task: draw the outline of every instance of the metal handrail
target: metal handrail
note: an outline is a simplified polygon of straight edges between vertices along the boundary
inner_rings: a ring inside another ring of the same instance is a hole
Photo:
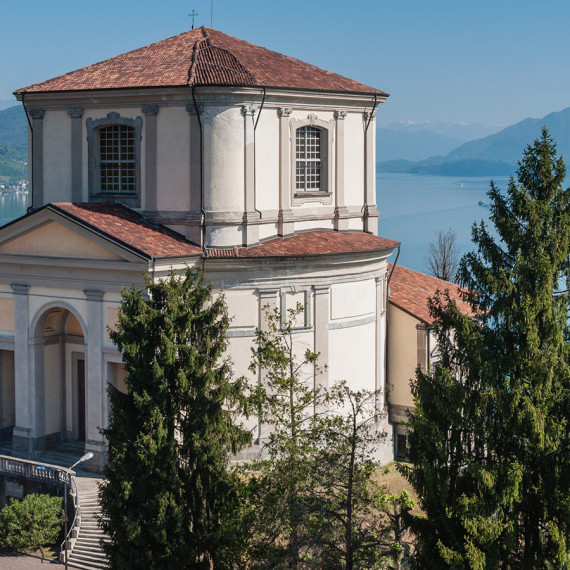
[[[63,552],[66,543],[74,530],[78,512],[78,497],[75,479],[76,472],[70,469],[55,465],[17,458],[10,456],[0,455],[0,474],[15,477],[21,477],[31,480],[55,485],[64,487],[64,495],[68,492],[68,484],[74,498],[73,502],[74,516],[68,532],[61,546],[61,552]],[[64,504],[67,504],[66,497],[64,496]],[[67,517],[66,511],[63,516]]]

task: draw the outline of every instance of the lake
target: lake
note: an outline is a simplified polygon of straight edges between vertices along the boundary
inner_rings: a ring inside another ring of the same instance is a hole
[[[0,227],[12,220],[25,214],[26,214],[28,193],[26,192],[0,192]]]
[[[491,177],[472,178],[468,177],[427,176],[407,174],[383,173],[377,176],[377,204],[381,214],[379,220],[379,236],[400,241],[402,245],[398,264],[420,271],[428,272],[426,258],[429,243],[435,240],[436,231],[452,228],[457,233],[457,244],[461,254],[465,253],[473,249],[471,238],[471,226],[482,219],[488,222],[489,210],[488,205],[480,206],[479,201],[489,202],[486,194],[488,190]],[[501,190],[506,191],[508,177],[493,177],[495,183]]]
[[[425,259],[429,243],[435,239],[435,232],[452,228],[456,231],[458,246],[462,254],[472,249],[470,238],[472,222],[483,219],[488,220],[489,207],[478,205],[479,201],[489,202],[486,195],[489,185],[490,178],[464,178],[383,173],[377,177],[377,202],[381,215],[379,219],[379,235],[402,242],[399,264],[421,271],[427,271]],[[27,193],[0,193],[0,226],[24,214],[27,206]],[[495,182],[502,190],[506,190],[508,179],[504,177],[494,177]]]

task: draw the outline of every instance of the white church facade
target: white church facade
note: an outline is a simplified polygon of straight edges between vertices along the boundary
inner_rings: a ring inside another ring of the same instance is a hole
[[[201,267],[216,290],[224,293],[232,319],[229,331],[229,352],[236,375],[247,374],[255,328],[264,324],[264,306],[277,307],[283,312],[300,301],[305,312],[296,332],[299,342],[319,353],[324,368],[314,379],[316,386],[344,379],[354,388],[386,391],[386,361],[387,260],[400,244],[377,236],[379,214],[376,203],[375,142],[377,107],[388,98],[384,92],[205,27],[200,28],[15,92],[29,118],[31,193],[28,214],[0,229],[0,437],[11,442],[15,452],[30,457],[64,440],[80,441],[103,465],[106,445],[98,429],[107,424],[107,382],[124,388],[121,356],[107,334],[116,321],[121,288],[134,283],[142,286],[145,272],[153,278],[190,266]],[[392,453],[387,444],[385,459]]]

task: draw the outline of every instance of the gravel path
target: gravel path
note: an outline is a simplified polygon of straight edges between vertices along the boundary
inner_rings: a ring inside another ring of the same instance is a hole
[[[62,566],[59,561],[46,559],[42,561],[41,557],[21,555],[12,555],[0,554],[0,570],[31,570],[42,569],[47,570],[52,567],[55,570],[58,566]]]

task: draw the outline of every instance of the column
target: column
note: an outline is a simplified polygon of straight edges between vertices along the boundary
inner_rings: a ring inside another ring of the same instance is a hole
[[[82,161],[83,157],[82,146],[83,141],[82,132],[82,123],[81,119],[83,115],[83,109],[79,107],[75,108],[68,108],[67,113],[71,120],[71,176],[72,202],[83,202],[82,186],[83,182],[82,177]]]
[[[290,154],[291,152],[291,140],[289,120],[292,110],[291,108],[283,107],[278,109],[278,115],[280,119],[280,175],[279,211],[278,220],[278,235],[283,236],[293,235],[294,231],[294,217],[291,208],[291,177],[292,163]]]
[[[363,223],[363,227],[364,231],[377,235],[378,231],[378,219],[379,213],[376,206],[376,159],[375,154],[376,126],[375,119],[377,111],[376,108],[372,113],[368,112],[364,112],[365,138],[364,150],[365,154],[365,175],[364,179],[365,187]]]
[[[143,105],[141,110],[145,117],[145,133],[144,137],[145,143],[145,177],[144,202],[144,210],[155,213],[158,209],[157,188],[157,116],[159,109],[157,105]]]
[[[30,373],[30,355],[28,351],[29,295],[29,285],[14,283],[10,285],[14,294],[14,327],[15,339],[14,354],[15,376],[15,424],[12,443],[14,449],[24,453],[26,457],[31,457],[34,449],[33,442],[35,423],[35,384]]]
[[[319,372],[315,374],[315,389],[323,388],[328,388],[328,367],[325,367],[329,361],[329,325],[330,303],[330,286],[314,286],[314,352],[319,354],[318,358]]]
[[[44,109],[30,109],[29,114],[32,120],[32,152],[30,178],[32,191],[30,201],[30,206],[35,209],[41,207],[44,201],[43,174],[43,120],[45,112]]]
[[[376,410],[379,414],[383,412],[386,404],[385,399],[386,363],[386,350],[387,346],[386,327],[386,294],[387,290],[386,283],[386,276],[376,277],[376,343],[375,341],[376,353],[375,390],[377,391]]]
[[[87,300],[87,326],[86,399],[86,441],[85,450],[94,452],[94,458],[85,464],[85,469],[97,471],[103,468],[105,461],[105,448],[102,436],[98,431],[103,425],[103,399],[106,395],[103,383],[102,358],[103,324],[103,291],[95,290],[83,290]]]
[[[336,126],[336,173],[335,212],[335,216],[334,220],[335,230],[340,231],[349,229],[349,222],[348,209],[345,204],[345,125],[346,111],[340,110],[335,112]]]
[[[242,113],[244,117],[244,180],[245,192],[243,224],[244,230],[244,238],[243,242],[245,246],[253,245],[259,242],[259,226],[260,214],[255,208],[255,136],[254,129],[256,109],[254,106],[242,106]]]

